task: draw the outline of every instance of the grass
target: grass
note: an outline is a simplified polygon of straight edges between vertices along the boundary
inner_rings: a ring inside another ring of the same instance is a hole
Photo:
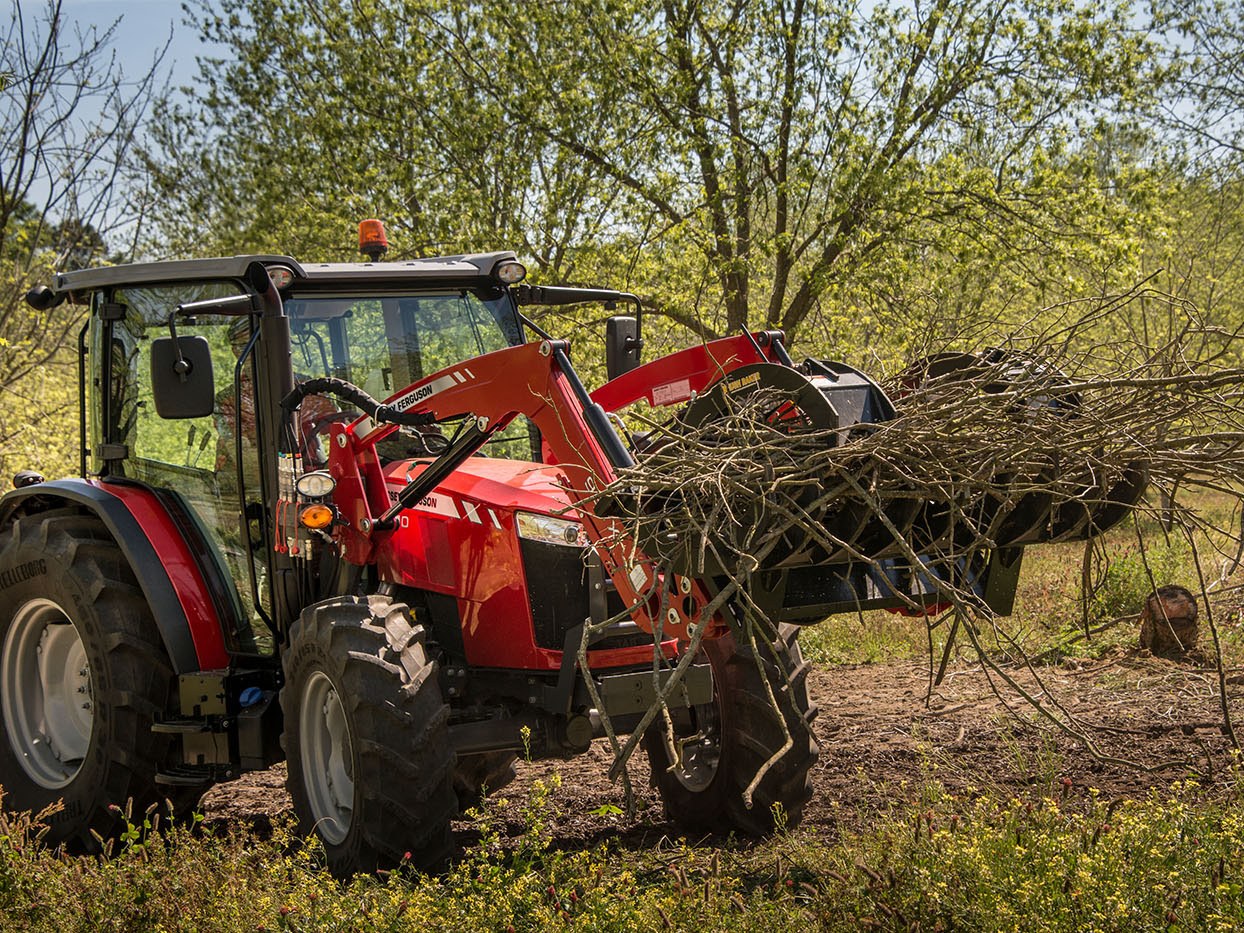
[[[896,805],[862,830],[832,841],[795,831],[759,845],[692,846],[678,840],[635,851],[616,844],[561,852],[550,847],[541,810],[556,787],[539,788],[526,812],[528,833],[507,847],[493,832],[487,811],[476,819],[484,838],[447,874],[435,878],[407,870],[337,882],[322,869],[317,848],[280,830],[269,840],[236,833],[219,836],[182,826],[154,834],[150,818],[138,817],[127,841],[108,857],[71,857],[36,846],[37,822],[9,816],[0,827],[0,928],[37,931],[116,930],[344,931],[581,929],[586,930],[920,929],[1126,930],[1233,929],[1244,923],[1244,808],[1239,785],[1223,799],[1208,799],[1191,783],[1137,801],[1105,802],[1092,794],[1073,805],[1056,795],[1023,800],[991,795],[956,797],[929,783],[914,804]]]
[[[856,614],[833,616],[818,625],[805,627],[800,634],[800,645],[806,658],[818,664],[828,665],[851,664],[869,664],[925,656],[928,652],[928,638],[925,622],[882,611],[872,611]]]

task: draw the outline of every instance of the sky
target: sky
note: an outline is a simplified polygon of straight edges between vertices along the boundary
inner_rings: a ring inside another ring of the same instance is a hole
[[[127,74],[138,75],[146,72],[154,57],[171,37],[171,43],[161,69],[171,77],[173,87],[191,83],[197,72],[195,57],[206,50],[195,32],[183,23],[184,16],[179,0],[64,0],[62,9],[67,21],[78,24],[84,30],[93,25],[101,31],[116,23],[113,45],[118,54],[118,59]],[[41,6],[40,0],[16,0],[33,11]]]
[[[109,49],[115,52],[118,65],[126,78],[137,79],[146,74],[167,43],[168,47],[158,71],[155,90],[157,95],[167,86],[175,88],[192,84],[198,73],[196,56],[219,52],[220,47],[203,44],[195,30],[185,24],[180,0],[62,0],[62,14],[65,20],[65,48],[76,49],[75,29],[86,37],[93,26],[100,36],[109,28],[113,29]],[[29,23],[43,23],[50,0],[8,0],[15,3]],[[86,124],[97,118],[101,101],[98,96],[87,96],[74,112]],[[102,226],[110,229],[110,241],[125,241],[130,226],[105,212]],[[29,193],[30,201],[40,205],[48,197],[48,184],[37,178]]]

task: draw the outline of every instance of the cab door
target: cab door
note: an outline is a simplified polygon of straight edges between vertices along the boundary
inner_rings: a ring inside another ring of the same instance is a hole
[[[220,611],[232,651],[245,655],[273,655],[276,645],[269,622],[271,609],[262,489],[260,444],[255,417],[255,367],[253,353],[238,363],[251,335],[251,318],[217,315],[178,319],[178,336],[203,336],[211,349],[216,399],[213,414],[196,419],[164,419],[157,413],[152,394],[150,349],[153,339],[169,335],[168,316],[181,303],[233,296],[242,290],[238,282],[224,281],[118,288],[110,296],[111,305],[122,309],[109,328],[97,324],[100,341],[92,340],[93,349],[99,347],[110,329],[111,380],[107,390],[109,444],[125,446],[124,458],[109,464],[109,476],[121,475],[151,487],[177,513],[188,519],[219,582]]]

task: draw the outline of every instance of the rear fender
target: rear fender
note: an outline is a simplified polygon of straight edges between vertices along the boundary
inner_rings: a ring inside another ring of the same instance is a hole
[[[17,489],[0,497],[0,528],[20,517],[70,505],[81,507],[102,521],[133,570],[150,608],[171,662],[178,674],[228,667],[229,657],[220,623],[201,567],[168,511],[151,490],[136,484],[69,479],[41,483]]]

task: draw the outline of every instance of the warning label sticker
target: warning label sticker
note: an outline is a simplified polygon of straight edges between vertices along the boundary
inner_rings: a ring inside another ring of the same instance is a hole
[[[684,401],[692,396],[689,380],[683,379],[665,385],[654,387],[652,391],[652,399],[654,405],[664,406]]]
[[[632,567],[628,576],[633,589],[638,593],[643,593],[648,581],[648,575],[646,569],[641,565],[636,564]]]

